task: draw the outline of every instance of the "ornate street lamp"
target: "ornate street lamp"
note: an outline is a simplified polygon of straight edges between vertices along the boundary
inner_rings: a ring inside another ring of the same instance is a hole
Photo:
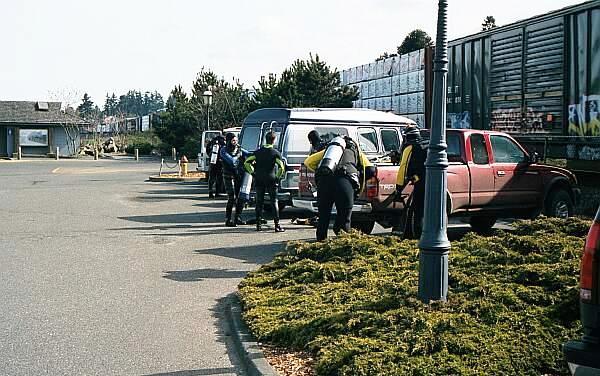
[[[210,128],[210,108],[212,104],[213,95],[212,92],[209,87],[209,90],[204,91],[203,94],[203,98],[204,104],[207,108],[207,130],[211,129]]]
[[[450,246],[447,236],[447,214],[446,210],[447,174],[448,161],[447,157],[446,130],[446,83],[448,67],[447,48],[447,0],[439,0],[437,32],[434,65],[434,84],[432,105],[431,135],[426,163],[426,178],[424,216],[423,229],[419,244],[420,251],[419,260],[419,286],[418,293],[420,300],[426,303],[437,300],[446,301],[448,286],[448,257]]]

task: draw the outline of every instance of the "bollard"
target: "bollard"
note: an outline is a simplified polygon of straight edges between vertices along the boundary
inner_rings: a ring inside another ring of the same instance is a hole
[[[184,155],[183,155],[180,161],[182,171],[182,175],[185,176],[189,175],[188,174],[188,160],[186,156]]]
[[[59,150],[60,150],[58,146],[56,148],[56,160],[59,160]]]
[[[20,146],[19,145],[18,150],[17,159],[20,160],[22,159],[22,147]]]
[[[98,155],[98,151],[96,147],[94,150],[94,160],[98,160],[99,156]]]
[[[176,153],[176,149],[174,148],[172,148],[172,158],[174,161],[177,160]]]
[[[137,147],[135,150],[135,160],[138,161],[139,161],[139,150]]]

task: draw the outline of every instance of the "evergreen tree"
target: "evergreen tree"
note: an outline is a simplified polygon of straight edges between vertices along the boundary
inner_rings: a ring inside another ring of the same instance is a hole
[[[482,24],[482,31],[486,31],[494,28],[497,27],[495,20],[496,19],[492,16],[487,16]]]
[[[204,103],[203,93],[209,89],[212,93],[212,104],[210,108],[210,129],[222,129],[235,126],[240,126],[243,120],[249,112],[250,100],[248,92],[238,80],[234,78],[232,83],[226,81],[222,78],[220,78],[213,72],[202,68],[192,85],[192,92],[191,101],[198,116],[201,128],[206,130],[207,124],[207,109]]]
[[[401,55],[427,47],[431,47],[433,45],[431,37],[424,31],[420,29],[415,29],[408,34],[405,38],[401,45],[397,49],[397,54]]]
[[[90,96],[86,93],[85,93],[82,99],[82,103],[77,107],[77,111],[80,117],[84,118],[85,119],[90,118],[93,116],[94,112],[94,104]]]
[[[316,55],[310,55],[309,60],[296,60],[290,67],[283,71],[279,79],[271,74],[268,79],[262,78],[256,91],[253,108],[278,107],[352,107],[352,102],[358,98],[357,90],[348,86],[342,86],[338,71],[332,69]]]
[[[172,91],[167,101],[166,111],[161,113],[156,119],[153,125],[154,132],[163,142],[168,147],[174,147],[188,156],[196,155],[200,150],[201,131],[191,102],[183,90],[181,86],[176,86]]]

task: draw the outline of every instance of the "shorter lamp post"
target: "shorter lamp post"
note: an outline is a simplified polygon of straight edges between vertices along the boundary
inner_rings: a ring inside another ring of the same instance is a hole
[[[207,90],[203,92],[203,96],[204,104],[207,108],[207,130],[211,129],[210,128],[210,108],[212,104],[213,95],[211,90]]]

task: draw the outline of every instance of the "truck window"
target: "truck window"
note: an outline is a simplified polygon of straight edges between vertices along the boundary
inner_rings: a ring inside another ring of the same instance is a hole
[[[486,145],[484,136],[480,134],[474,134],[470,136],[471,150],[473,158],[473,162],[476,164],[489,164],[489,159]]]
[[[241,138],[241,147],[245,149],[250,152],[254,152],[257,148],[260,135],[260,127],[245,127],[242,131],[240,136]]]
[[[447,157],[449,162],[464,162],[462,157],[461,150],[461,140],[458,134],[449,133],[447,137]]]
[[[360,147],[363,152],[368,153],[374,153],[378,152],[378,144],[377,135],[375,129],[371,128],[358,128],[358,142]]]
[[[492,151],[495,163],[521,163],[526,160],[524,152],[510,139],[506,137],[496,135],[492,135],[490,138],[492,147]]]
[[[381,137],[383,145],[384,151],[387,153],[392,151],[396,151],[400,149],[400,141],[398,133],[395,129],[381,129]]]

